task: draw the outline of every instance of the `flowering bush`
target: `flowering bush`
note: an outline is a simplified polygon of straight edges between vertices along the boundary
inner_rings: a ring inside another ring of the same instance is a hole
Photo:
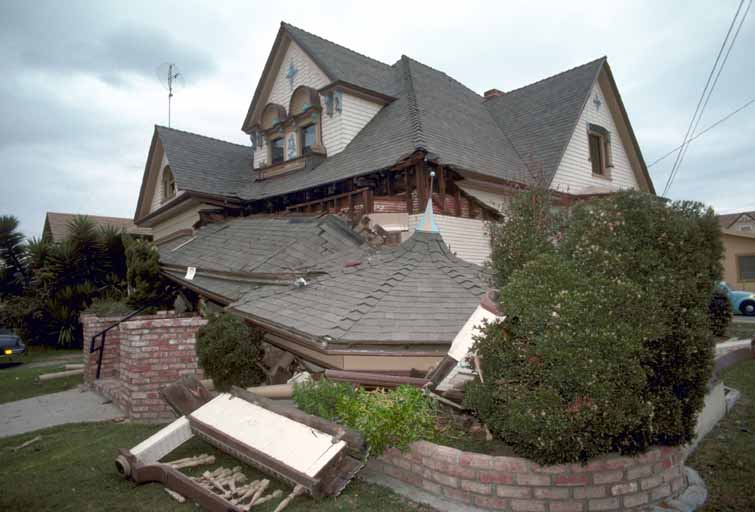
[[[486,382],[470,383],[465,398],[491,430],[523,454],[545,464],[582,460],[611,451],[634,453],[654,444],[682,444],[692,439],[697,411],[701,409],[712,362],[707,307],[720,273],[721,246],[716,218],[699,204],[686,202],[667,204],[653,196],[636,192],[625,192],[575,206],[559,242],[506,277],[499,297],[506,320],[487,327],[476,345]],[[506,237],[506,222],[498,232]]]

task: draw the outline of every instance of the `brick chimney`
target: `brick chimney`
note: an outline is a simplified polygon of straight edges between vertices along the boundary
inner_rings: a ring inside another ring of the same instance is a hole
[[[486,99],[501,96],[505,94],[506,93],[502,91],[494,88],[489,90],[485,91],[484,96]]]

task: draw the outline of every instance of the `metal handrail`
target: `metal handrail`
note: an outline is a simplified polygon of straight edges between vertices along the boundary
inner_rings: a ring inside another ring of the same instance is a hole
[[[97,365],[95,380],[99,380],[100,377],[107,332],[118,326],[123,322],[128,320],[142,312],[146,309],[153,306],[153,304],[147,304],[133,311],[118,321],[92,336],[90,341],[89,354],[99,351]],[[100,343],[95,349],[95,339],[101,336],[102,338]]]

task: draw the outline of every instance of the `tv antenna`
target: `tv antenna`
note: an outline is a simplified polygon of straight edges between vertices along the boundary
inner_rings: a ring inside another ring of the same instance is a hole
[[[168,127],[171,127],[171,106],[173,94],[173,90],[183,86],[183,76],[176,64],[164,62],[157,68],[157,74],[158,78],[168,92]]]

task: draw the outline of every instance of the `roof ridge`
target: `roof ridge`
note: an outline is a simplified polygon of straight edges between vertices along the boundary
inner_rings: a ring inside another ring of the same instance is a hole
[[[444,75],[445,77],[459,85],[478,98],[483,99],[484,97],[476,92],[472,89],[459,80],[453,77],[447,73],[443,71],[432,66],[426,64],[418,60],[408,56],[402,54],[402,58],[406,58],[411,62],[418,64],[427,68],[437,73]]]
[[[600,61],[607,62],[607,56],[602,56],[600,58],[581,64],[547,77],[541,79],[526,85],[507,91],[501,96],[495,96],[491,98],[485,98],[485,102],[504,97],[511,94],[541,83],[558,77],[567,73],[569,73],[581,68],[594,64]]]
[[[403,80],[406,91],[413,138],[415,149],[420,148],[427,149],[427,144],[424,136],[421,117],[419,110],[417,98],[412,76],[412,72],[410,66],[410,58],[402,54],[401,61],[403,65]]]
[[[343,49],[357,55],[387,67],[388,68],[392,67],[386,63],[342,45],[341,45],[323,37],[305,30],[292,24],[288,23],[282,20],[280,25],[287,29],[292,28],[302,32],[308,35],[319,39],[325,42]]]
[[[61,212],[45,211],[46,215],[57,215],[76,216],[80,216],[96,218],[115,219],[125,220],[133,222],[133,219],[129,217],[120,217],[105,215],[99,215],[83,213],[73,213]]]
[[[204,139],[213,140],[219,142],[236,146],[246,149],[251,149],[251,146],[245,146],[245,145],[232,142],[209,136],[197,133],[165,126],[156,124],[155,127],[157,129],[167,130],[186,134],[204,138]]]

